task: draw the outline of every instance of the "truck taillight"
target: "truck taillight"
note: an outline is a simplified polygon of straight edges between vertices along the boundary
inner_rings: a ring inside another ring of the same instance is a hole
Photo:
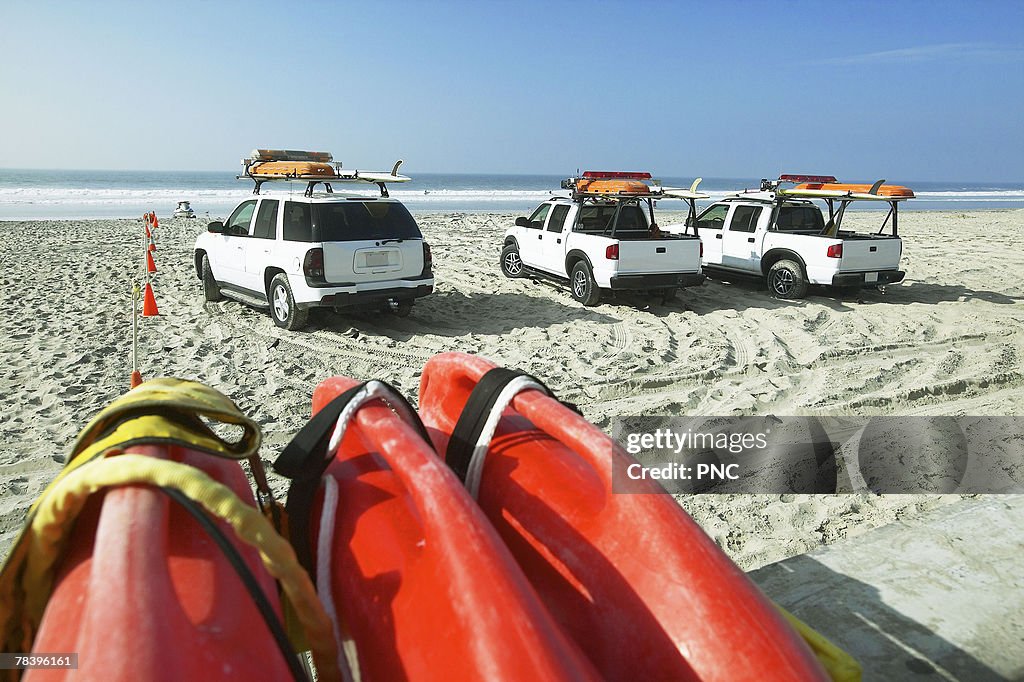
[[[703,243],[702,241],[699,241],[699,253],[700,257],[703,257],[704,250]]]
[[[619,244],[613,244],[606,247],[605,258],[611,260],[619,260]]]
[[[433,262],[431,249],[428,243],[425,241],[422,242],[423,254],[423,269],[422,274],[425,275],[430,274],[432,270],[432,266]]]
[[[832,258],[841,258],[843,254],[843,244],[835,244],[829,246],[827,250],[827,257]]]
[[[307,250],[303,263],[303,272],[305,277],[316,280],[325,280],[324,263],[324,254],[323,249],[317,248]]]

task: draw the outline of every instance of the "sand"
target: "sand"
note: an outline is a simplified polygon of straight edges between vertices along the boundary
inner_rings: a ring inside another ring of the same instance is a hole
[[[775,300],[757,282],[713,282],[682,292],[671,304],[648,306],[637,296],[584,309],[562,286],[503,278],[497,265],[502,233],[513,214],[419,214],[418,220],[434,251],[437,293],[418,303],[410,317],[317,313],[306,332],[286,332],[275,327],[267,314],[231,301],[204,303],[190,255],[200,221],[161,220],[154,285],[161,316],[142,320],[141,367],[144,377],[173,376],[203,381],[225,393],[261,424],[265,434],[264,460],[270,462],[307,418],[314,384],[332,374],[386,379],[416,399],[421,366],[433,354],[451,349],[482,354],[503,365],[524,368],[545,380],[562,398],[578,403],[586,417],[606,430],[615,416],[637,414],[811,414],[1020,415],[1024,409],[1021,356],[1024,351],[1024,252],[1017,247],[1024,235],[1024,210],[903,213],[905,283],[843,302],[821,288],[799,303]],[[32,501],[57,472],[77,432],[93,414],[127,389],[130,369],[130,290],[142,259],[141,220],[0,222],[0,279],[5,313],[0,320],[0,386],[4,394],[0,422],[0,555],[5,554]],[[679,501],[743,569],[751,569],[962,498],[958,496],[704,496]],[[876,225],[880,213],[847,215],[850,224]]]

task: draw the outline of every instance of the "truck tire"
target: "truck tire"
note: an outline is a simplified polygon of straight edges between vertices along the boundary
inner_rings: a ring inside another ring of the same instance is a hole
[[[222,298],[219,288],[213,275],[208,256],[204,254],[201,265],[202,283],[204,298],[206,301],[213,302],[220,301]]]
[[[286,275],[282,273],[276,275],[271,281],[269,289],[270,314],[275,324],[279,327],[292,331],[302,328],[306,324],[308,317],[308,310],[300,310],[296,304]]]
[[[574,265],[570,278],[570,287],[572,296],[585,306],[592,306],[597,304],[600,300],[600,290],[595,281],[591,270],[588,264],[584,261],[579,261]]]
[[[502,249],[501,256],[501,269],[503,274],[508,278],[519,278],[523,276],[523,264],[519,254],[518,247],[514,244],[509,244]]]
[[[773,264],[769,270],[766,281],[769,290],[773,296],[784,299],[793,300],[800,299],[806,296],[809,286],[801,265],[793,260],[783,259]]]

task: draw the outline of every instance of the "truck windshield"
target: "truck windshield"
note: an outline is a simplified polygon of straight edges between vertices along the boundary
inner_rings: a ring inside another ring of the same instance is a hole
[[[345,202],[314,204],[313,236],[315,241],[324,242],[399,239],[418,239],[422,236],[414,219],[404,205],[395,202],[375,201],[347,201]]]
[[[824,219],[820,209],[812,205],[784,205],[780,206],[776,221],[776,229],[783,231],[799,232],[803,231],[810,232],[821,232],[824,228]]]

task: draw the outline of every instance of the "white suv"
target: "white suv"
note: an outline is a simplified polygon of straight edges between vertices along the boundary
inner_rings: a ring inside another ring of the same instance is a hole
[[[257,195],[240,203],[225,222],[214,221],[197,239],[194,254],[195,267],[207,301],[217,301],[224,295],[269,310],[275,325],[291,330],[303,327],[310,309],[316,307],[340,308],[371,307],[386,309],[400,316],[408,315],[415,299],[432,293],[434,284],[430,249],[411,214],[400,202],[387,196],[375,197],[309,193],[307,195]]]

